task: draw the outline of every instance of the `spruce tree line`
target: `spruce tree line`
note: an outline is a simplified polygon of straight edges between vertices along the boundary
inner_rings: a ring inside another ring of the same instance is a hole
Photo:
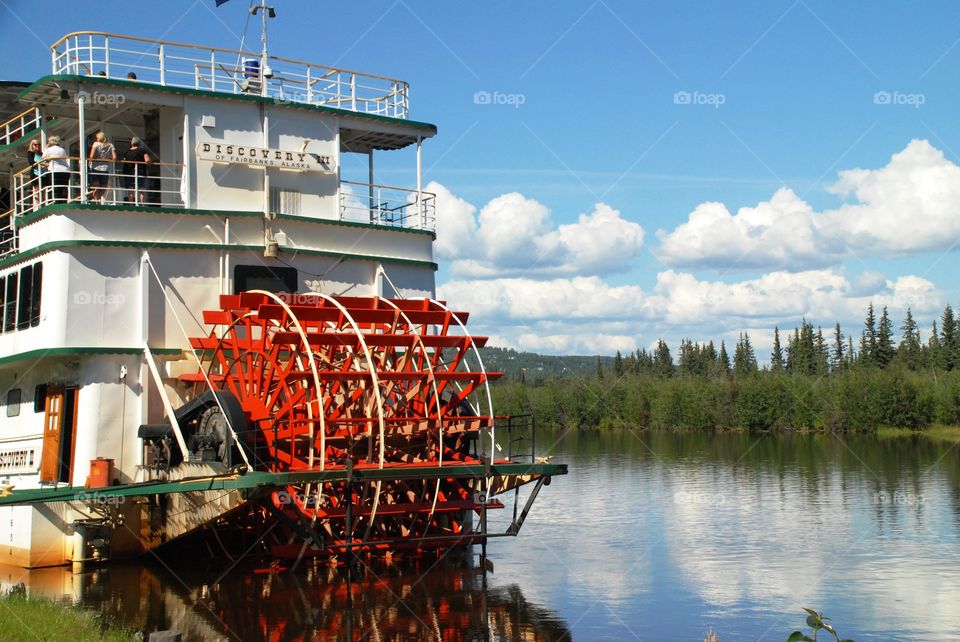
[[[783,332],[775,326],[770,360],[761,369],[749,333],[741,332],[730,356],[724,341],[699,343],[682,339],[675,356],[662,338],[653,349],[615,355],[612,372],[604,373],[598,360],[596,377],[553,377],[531,386],[506,378],[493,388],[502,413],[535,412],[539,423],[567,427],[652,426],[662,428],[745,428],[761,430],[794,429],[870,430],[883,425],[920,428],[936,423],[960,425],[960,321],[948,304],[924,341],[911,309],[907,308],[898,334],[886,306],[878,313],[871,302],[859,331],[845,332],[838,321],[828,332],[804,319],[795,328]]]
[[[805,375],[822,375],[838,373],[857,367],[877,367],[883,369],[899,365],[911,371],[935,369],[950,371],[960,366],[960,318],[956,318],[949,303],[940,318],[940,325],[934,320],[929,339],[924,343],[911,309],[907,307],[898,340],[886,305],[877,320],[874,307],[870,302],[856,349],[852,336],[845,334],[838,320],[829,339],[825,337],[822,327],[815,327],[805,319],[787,335],[785,348],[779,327],[775,327],[769,364],[763,368],[773,373]],[[731,363],[723,340],[718,350],[713,341],[697,343],[687,339],[681,340],[676,363],[668,344],[660,338],[652,353],[643,348],[624,355],[618,350],[614,362],[615,375],[620,376],[629,374],[667,377],[685,375],[712,377],[725,375],[744,376],[759,373],[760,369],[749,334],[744,332],[739,335]]]

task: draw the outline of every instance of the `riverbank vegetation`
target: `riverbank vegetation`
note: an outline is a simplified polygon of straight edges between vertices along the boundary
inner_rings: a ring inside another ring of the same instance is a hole
[[[119,627],[107,627],[98,613],[45,598],[27,597],[22,590],[0,596],[0,639],[7,641],[64,640],[95,640],[109,642],[128,642],[134,638],[134,633]]]
[[[873,431],[882,426],[917,431],[936,426],[945,438],[959,433],[941,426],[960,426],[960,326],[949,304],[924,340],[908,307],[898,337],[886,308],[878,315],[870,304],[857,342],[836,323],[827,338],[823,330],[805,321],[783,336],[776,327],[770,361],[760,368],[749,334],[743,333],[729,353],[725,343],[682,341],[675,360],[671,348],[661,339],[652,352],[642,349],[626,355],[618,354],[609,362],[598,360],[590,375],[553,375],[532,379],[524,371],[512,373],[492,387],[497,411],[504,414],[535,413],[539,425],[567,428],[649,427],[671,429],[703,429]]]

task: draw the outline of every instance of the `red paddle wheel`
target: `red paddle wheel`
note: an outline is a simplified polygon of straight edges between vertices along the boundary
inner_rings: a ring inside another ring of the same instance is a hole
[[[481,500],[479,476],[446,476],[459,467],[477,466],[492,449],[494,420],[486,384],[500,373],[484,373],[478,351],[487,339],[466,334],[467,313],[451,311],[439,301],[315,295],[280,295],[254,291],[220,298],[221,309],[203,312],[210,334],[190,340],[203,365],[200,371],[181,378],[194,387],[194,398],[211,388],[231,394],[239,403],[248,424],[235,437],[253,470],[275,473],[298,472],[349,473],[329,476],[330,481],[296,483],[274,490],[260,506],[270,520],[280,520],[291,533],[298,533],[318,553],[336,553],[349,545],[365,549],[396,548],[398,543],[453,545],[475,511],[503,505]],[[299,546],[277,544],[274,554],[304,550]]]

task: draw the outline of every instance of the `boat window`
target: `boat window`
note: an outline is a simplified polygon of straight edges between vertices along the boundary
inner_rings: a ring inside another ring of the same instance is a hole
[[[6,296],[4,316],[4,332],[12,332],[16,326],[16,312],[18,289],[18,273],[15,272],[8,275],[6,281]]]
[[[234,271],[234,295],[245,291],[254,290],[263,290],[275,293],[285,292],[296,293],[298,289],[298,269],[287,267],[276,267],[241,265],[236,265]]]
[[[17,315],[17,330],[24,330],[30,327],[30,319],[32,295],[33,271],[33,265],[28,265],[21,269],[19,280],[19,305]]]
[[[18,416],[20,412],[21,394],[21,390],[18,388],[8,390],[6,401],[6,413],[7,417],[13,417]]]
[[[48,388],[48,384],[39,384],[35,387],[34,400],[34,413],[41,413],[45,412],[45,404]]]
[[[30,314],[30,327],[36,327],[40,322],[41,302],[42,280],[42,262],[37,262],[33,268],[33,275],[32,292]]]

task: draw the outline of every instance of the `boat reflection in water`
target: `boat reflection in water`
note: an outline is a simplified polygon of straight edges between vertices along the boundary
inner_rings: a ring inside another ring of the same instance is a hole
[[[349,574],[342,568],[306,565],[296,571],[211,568],[171,570],[162,566],[115,565],[73,575],[68,567],[28,570],[0,566],[0,585],[4,588],[23,582],[31,594],[60,598],[100,611],[110,620],[145,632],[174,629],[183,633],[183,640],[314,640],[444,640],[532,641],[570,639],[570,631],[555,613],[527,601],[518,585],[497,586],[495,578],[476,566],[477,557],[431,560],[364,568]]]

